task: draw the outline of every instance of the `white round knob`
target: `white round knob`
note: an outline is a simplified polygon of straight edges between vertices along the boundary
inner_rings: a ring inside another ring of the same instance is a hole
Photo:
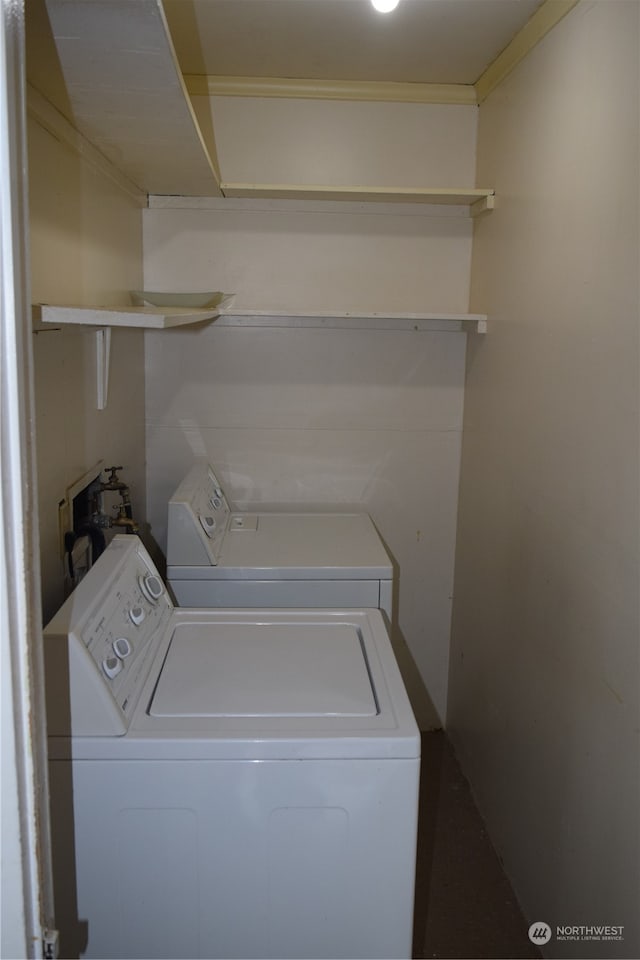
[[[148,574],[139,578],[139,584],[144,597],[150,602],[155,604],[164,592],[164,587],[161,580],[155,574]]]
[[[137,605],[131,608],[129,612],[129,616],[132,622],[135,626],[139,626],[145,618],[145,612],[143,606]]]
[[[113,679],[120,673],[123,668],[122,660],[115,656],[105,658],[102,662],[102,667],[105,674],[109,679]]]
[[[113,648],[114,652],[119,659],[122,660],[129,656],[132,651],[132,646],[129,640],[124,637],[119,637],[113,643]]]
[[[215,518],[211,516],[200,516],[200,522],[203,529],[207,536],[211,538],[215,529],[216,523]]]

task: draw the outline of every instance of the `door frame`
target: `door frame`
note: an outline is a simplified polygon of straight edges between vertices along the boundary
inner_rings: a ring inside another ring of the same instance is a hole
[[[26,141],[24,0],[0,0],[0,552],[1,760],[2,848],[0,956],[38,958],[55,955],[55,947],[44,947],[54,923],[48,802],[47,755],[41,615],[38,511],[34,426],[34,390],[28,242],[28,174]]]

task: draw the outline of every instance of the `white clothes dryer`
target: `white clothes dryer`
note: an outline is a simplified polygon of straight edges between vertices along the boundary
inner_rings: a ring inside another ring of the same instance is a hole
[[[174,609],[156,569],[137,537],[118,535],[44,630],[55,889],[63,955],[97,958],[407,958],[411,956],[420,743],[418,732],[379,610],[248,610]]]
[[[177,603],[182,606],[216,607],[225,606],[254,607],[374,607],[383,609],[391,621],[393,568],[386,550],[369,516],[365,513],[236,513],[231,511],[225,494],[210,465],[204,461],[197,461],[175,492],[168,503],[167,579]]]

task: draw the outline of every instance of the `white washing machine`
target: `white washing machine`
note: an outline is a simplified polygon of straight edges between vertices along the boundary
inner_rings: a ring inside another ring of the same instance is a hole
[[[420,742],[418,732],[379,610],[223,610],[174,608],[145,549],[136,537],[118,536],[44,630],[57,926],[62,930],[62,955],[110,958],[407,958],[411,956]]]
[[[384,610],[391,620],[393,565],[368,514],[308,513],[233,513],[211,466],[200,460],[193,467],[170,499],[168,509],[167,578],[177,602],[180,606],[299,607],[376,607]]]

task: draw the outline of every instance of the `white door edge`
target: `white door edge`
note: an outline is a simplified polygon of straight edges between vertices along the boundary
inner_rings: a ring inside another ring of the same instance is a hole
[[[30,296],[28,270],[27,168],[25,102],[24,0],[0,3],[0,512],[0,559],[1,751],[2,854],[0,956],[10,958],[43,957],[43,929],[52,923],[53,899],[51,878],[40,601],[39,550],[33,423],[33,387]]]

